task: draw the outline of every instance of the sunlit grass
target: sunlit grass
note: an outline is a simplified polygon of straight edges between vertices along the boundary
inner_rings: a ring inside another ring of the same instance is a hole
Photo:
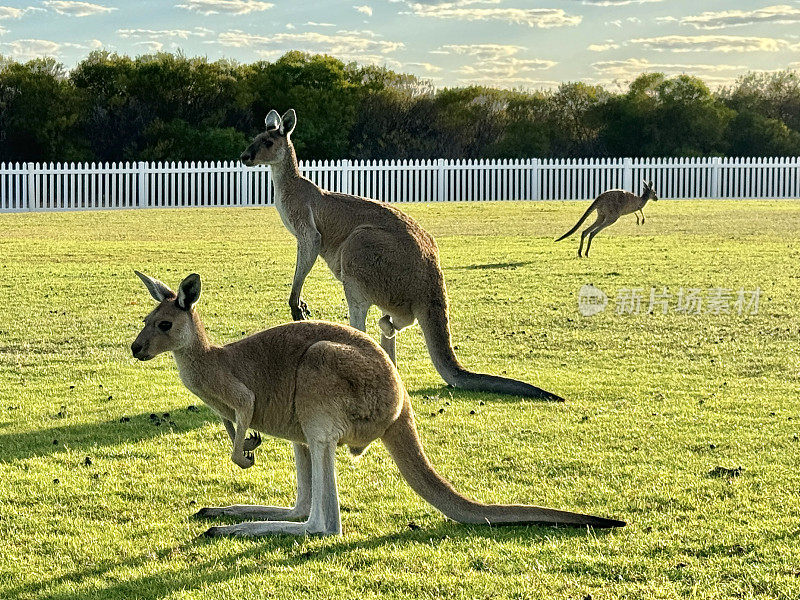
[[[800,358],[797,351],[800,334],[800,202],[663,202],[648,206],[644,227],[627,217],[595,238],[591,260],[576,259],[577,238],[553,243],[584,211],[583,203],[481,203],[402,206],[438,238],[450,298],[453,335],[461,359],[469,368],[522,378],[568,398],[564,406],[448,390],[433,369],[416,326],[399,334],[400,373],[413,398],[425,447],[435,465],[463,492],[485,501],[528,502],[626,519],[630,526],[610,533],[563,529],[466,527],[448,522],[405,485],[384,449],[377,443],[358,462],[340,452],[339,471],[344,536],[332,539],[198,540],[208,524],[189,518],[200,506],[233,503],[291,504],[294,491],[292,451],[284,441],[268,440],[257,451],[257,466],[244,472],[230,462],[227,435],[211,413],[181,385],[170,357],[136,364],[128,349],[152,303],[132,269],[142,270],[174,285],[188,272],[201,272],[205,286],[199,307],[212,339],[223,343],[286,320],[295,244],[271,208],[0,215],[0,599],[165,598],[585,598],[797,598],[800,593]],[[759,314],[647,314],[650,288],[682,288],[762,290]],[[342,289],[320,261],[307,281],[304,296],[315,318],[347,322]],[[612,298],[606,313],[587,319],[577,311],[577,291],[586,282],[601,287]],[[639,314],[616,314],[615,295],[636,286],[648,296]],[[716,466],[743,468],[739,477],[710,477]],[[367,325],[377,335],[375,310]]]

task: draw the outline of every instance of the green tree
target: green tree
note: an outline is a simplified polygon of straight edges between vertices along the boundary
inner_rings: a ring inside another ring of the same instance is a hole
[[[37,59],[23,64],[5,60],[0,62],[0,161],[39,161],[78,160],[88,156],[74,130],[79,110],[78,98],[66,78],[63,66],[52,59]]]
[[[248,138],[241,132],[233,128],[203,127],[195,127],[178,118],[166,123],[160,120],[154,120],[144,133],[146,144],[139,156],[142,160],[167,161],[203,161],[236,160],[241,152],[249,143]]]
[[[157,120],[166,123],[178,119],[198,129],[209,128],[242,127],[249,120],[246,106],[249,99],[240,82],[240,68],[229,61],[208,62],[205,58],[191,58],[165,53],[142,56],[135,59],[106,52],[94,52],[77,66],[70,75],[70,80],[83,96],[86,107],[82,119],[83,132],[97,158],[104,161],[139,158],[145,147],[153,146],[146,134]]]
[[[289,52],[275,61],[242,65],[226,60],[214,61],[163,52],[134,58],[103,52],[92,52],[68,74],[60,64],[50,59],[21,64],[0,56],[0,161],[94,160],[235,160],[248,141],[261,130],[268,110],[296,108],[300,123],[293,138],[302,159],[477,157],[695,156],[728,153],[747,155],[797,155],[800,132],[800,75],[795,71],[746,75],[715,94],[698,78],[649,73],[637,77],[625,92],[617,93],[579,82],[563,84],[553,91],[509,91],[476,86],[436,90],[427,81],[382,67],[345,63],[331,56]]]
[[[800,73],[796,70],[784,70],[779,72],[769,73],[750,73],[740,77],[734,85],[721,90],[720,96],[729,107],[739,112],[748,110],[768,118],[780,121],[793,130],[800,131]]]
[[[744,110],[736,115],[730,124],[727,136],[729,141],[729,154],[733,156],[800,156],[800,133],[790,128],[780,120],[768,117],[750,110]]]
[[[542,92],[532,93],[513,92],[508,96],[504,113],[503,133],[491,147],[489,153],[492,157],[507,158],[523,158],[552,156],[551,145],[552,128],[549,122],[549,110],[548,103],[551,95]]]
[[[263,130],[263,120],[271,108],[282,112],[292,107],[297,111],[299,125],[293,139],[298,152],[304,159],[325,159],[342,158],[348,155],[348,141],[350,129],[355,120],[358,107],[357,82],[353,80],[358,70],[330,56],[312,55],[300,52],[289,52],[273,63],[261,62],[252,65],[244,70],[244,83],[251,99],[249,111],[252,116],[249,134]]]
[[[736,114],[714,96],[703,82],[697,78],[685,75],[668,78],[659,73],[648,73],[640,76],[631,84],[627,93],[609,98],[598,110],[598,118],[603,123],[601,137],[605,153],[614,156],[689,156],[710,155],[724,153],[728,147],[725,138],[729,123]]]
[[[551,155],[561,157],[580,157],[597,155],[599,150],[601,126],[597,118],[597,110],[608,97],[608,93],[601,87],[579,83],[563,83],[546,103],[545,122],[549,131],[549,143]]]

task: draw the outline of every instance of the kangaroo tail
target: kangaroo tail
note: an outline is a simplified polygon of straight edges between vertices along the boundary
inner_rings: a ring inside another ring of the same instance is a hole
[[[558,242],[568,237],[574,233],[582,224],[586,220],[589,215],[596,207],[599,198],[600,197],[596,198],[583,215],[573,227],[566,233],[559,238],[554,241]]]
[[[446,295],[442,293],[441,297],[433,299],[422,313],[417,315],[434,367],[446,382],[454,387],[467,390],[514,395],[546,400],[564,402],[563,398],[532,385],[514,379],[492,375],[470,372],[460,364],[453,350],[450,334]]]
[[[553,524],[575,526],[589,526],[600,528],[621,527],[627,524],[622,521],[529,505],[484,504],[468,499],[455,490],[452,485],[437,473],[425,455],[415,424],[414,415],[407,394],[401,414],[382,437],[384,443],[404,478],[415,492],[449,518],[460,523],[497,525],[510,524]]]

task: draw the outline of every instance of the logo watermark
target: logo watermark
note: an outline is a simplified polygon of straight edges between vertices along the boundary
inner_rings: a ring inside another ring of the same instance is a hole
[[[617,288],[613,302],[614,312],[619,315],[628,314],[653,313],[665,315],[669,313],[696,315],[704,314],[719,315],[727,314],[750,315],[757,315],[762,291],[759,286],[752,290],[717,287],[711,288],[681,287],[674,293],[666,286],[653,286],[648,289],[643,287]],[[588,317],[604,312],[611,303],[607,294],[593,285],[588,284],[581,287],[578,294],[578,309],[582,315]]]
[[[578,307],[581,314],[587,317],[595,315],[605,311],[608,304],[608,296],[600,289],[590,284],[581,287],[579,291],[578,302]]]

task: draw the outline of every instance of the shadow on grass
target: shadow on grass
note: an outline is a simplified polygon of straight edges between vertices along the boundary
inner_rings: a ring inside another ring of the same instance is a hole
[[[544,405],[559,405],[564,403],[545,399],[525,397],[500,393],[496,393],[473,391],[456,388],[444,384],[440,386],[410,389],[408,391],[412,398],[422,396],[430,400],[437,398],[443,402],[453,400],[468,402],[473,402],[477,404],[481,401],[504,402],[515,402],[524,401],[533,402]]]
[[[119,420],[73,425],[58,426],[48,429],[31,432],[0,434],[0,446],[3,450],[0,456],[0,464],[33,457],[50,455],[63,452],[67,446],[72,450],[83,450],[100,446],[116,445],[121,443],[141,441],[157,437],[171,430],[175,432],[184,432],[199,428],[208,422],[210,416],[184,409],[171,411],[168,418],[157,412],[155,420],[151,418],[150,412],[124,418],[130,419],[124,423]]]
[[[478,264],[450,267],[454,270],[478,270],[501,269],[513,269],[534,264],[534,261],[521,261],[519,262],[491,263],[487,264]]]
[[[176,571],[167,569],[122,581],[118,580],[125,574],[113,574],[116,569],[136,570],[149,564],[168,561],[179,551],[201,552],[204,546],[225,543],[220,540],[200,537],[188,541],[175,548],[163,549],[154,555],[150,553],[119,561],[107,561],[92,567],[74,571],[41,583],[24,584],[8,590],[4,600],[19,600],[45,594],[48,600],[82,600],[93,597],[152,600],[225,582],[231,579],[264,573],[267,568],[292,569],[353,552],[374,550],[389,544],[393,546],[424,545],[434,548],[457,537],[497,540],[516,540],[528,543],[550,540],[555,536],[567,538],[587,536],[586,529],[527,526],[495,528],[444,522],[434,527],[393,533],[371,539],[350,541],[345,538],[333,538],[322,546],[309,549],[294,536],[279,536],[242,540],[249,547],[245,550],[194,562]],[[255,560],[245,566],[246,559],[257,559],[278,549],[284,556],[265,565],[263,560]],[[66,584],[70,590],[56,591],[51,588]],[[99,588],[98,578],[106,582],[106,587]],[[604,530],[595,530],[592,535],[604,535]],[[79,589],[87,585],[91,591]]]

